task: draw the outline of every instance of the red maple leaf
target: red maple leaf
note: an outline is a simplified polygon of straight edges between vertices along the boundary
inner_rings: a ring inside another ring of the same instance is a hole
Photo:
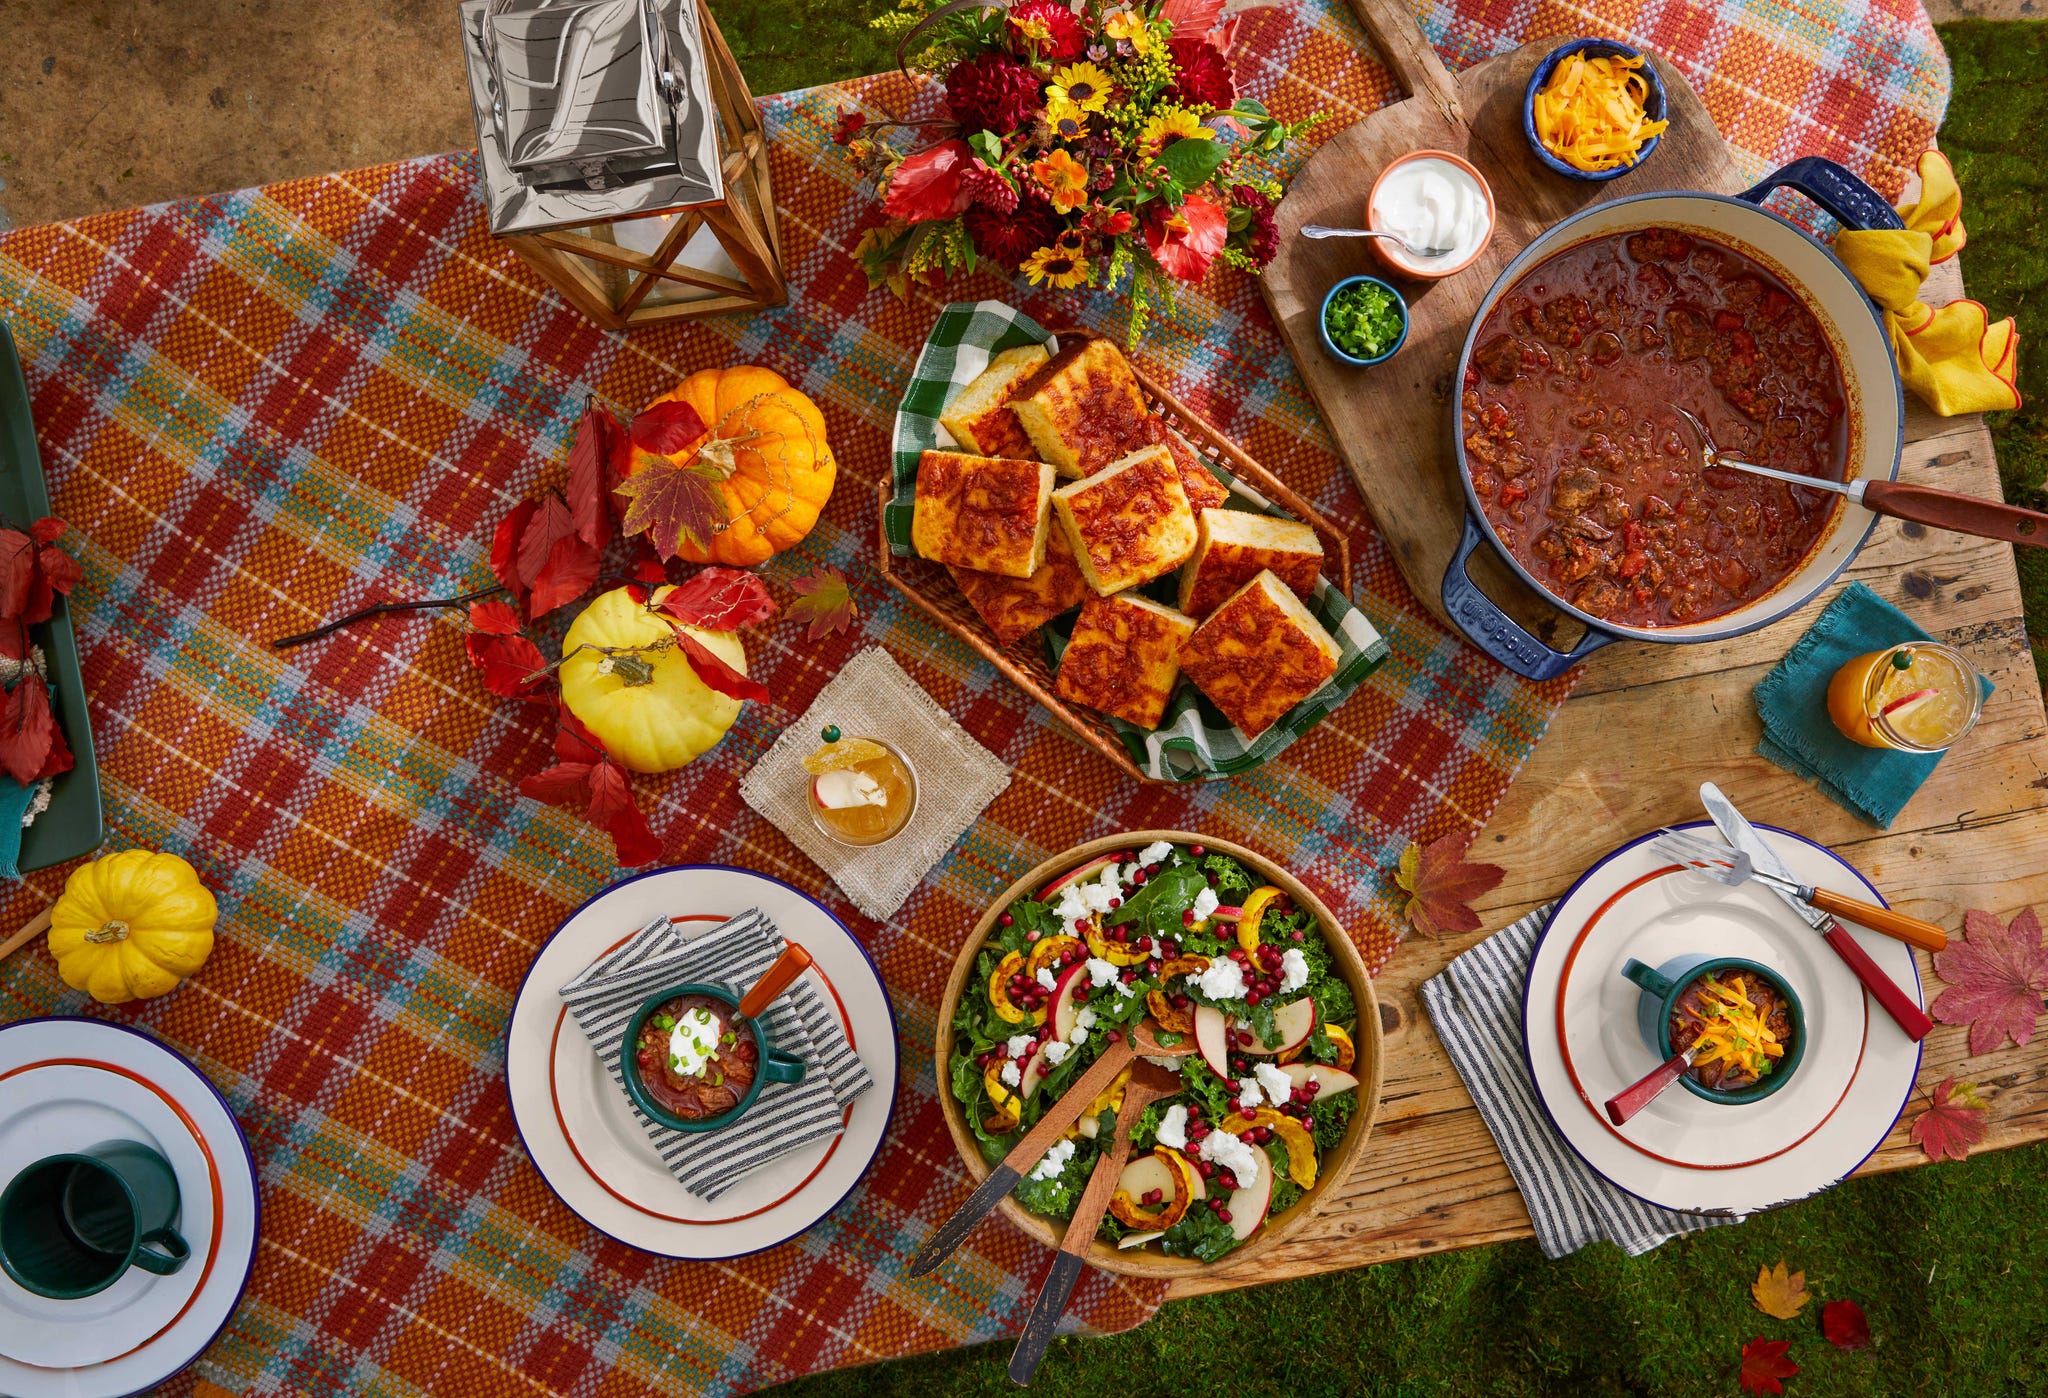
[[[675,632],[677,643],[693,670],[706,686],[723,695],[739,700],[757,700],[769,698],[768,691],[758,683],[732,667],[696,638],[679,629]]]
[[[1839,1300],[1825,1303],[1821,1315],[1823,1333],[1830,1343],[1841,1349],[1851,1351],[1867,1348],[1871,1343],[1871,1334],[1866,1316],[1859,1304],[1852,1300]]]
[[[23,786],[41,779],[58,737],[47,688],[39,676],[30,671],[22,677],[0,703],[0,768]]]
[[[858,609],[847,580],[838,568],[824,567],[811,574],[794,580],[790,586],[800,595],[789,607],[791,617],[809,621],[807,640],[816,642],[837,631],[850,629],[858,615]]]
[[[1983,1141],[1988,1127],[1988,1105],[1975,1084],[1958,1084],[1952,1077],[1943,1080],[1928,1098],[1928,1106],[1915,1118],[1908,1139],[1920,1146],[1931,1161],[1966,1159],[1971,1148]]]
[[[551,493],[543,497],[519,544],[517,563],[521,578],[532,591],[528,601],[528,616],[535,619],[582,596],[595,583],[601,562],[599,552],[580,537],[572,510],[559,494]]]
[[[728,631],[768,619],[776,609],[770,592],[755,574],[742,570],[716,566],[704,568],[651,605],[672,620],[705,630]]]
[[[489,634],[508,635],[517,634],[520,630],[520,622],[517,615],[507,603],[494,599],[472,602],[468,609],[468,617],[472,630]]]
[[[568,500],[578,536],[593,549],[602,550],[610,540],[613,521],[611,491],[615,482],[615,439],[620,431],[616,419],[592,397],[588,399],[569,452]]]
[[[663,559],[675,556],[687,540],[700,546],[707,544],[727,522],[725,502],[714,484],[702,474],[663,456],[622,481],[617,492],[630,501],[621,527],[629,534],[645,533]]]
[[[684,452],[706,434],[707,429],[699,413],[687,401],[668,399],[652,404],[632,419],[628,432],[632,444],[642,451],[655,456],[668,457]]]
[[[1748,1392],[1758,1394],[1780,1394],[1784,1392],[1782,1380],[1800,1372],[1799,1367],[1788,1358],[1789,1341],[1775,1341],[1757,1337],[1744,1346],[1739,1377],[1742,1388]]]
[[[1471,900],[1501,884],[1506,871],[1499,865],[1466,863],[1463,856],[1473,837],[1468,831],[1454,830],[1425,847],[1412,842],[1405,850],[1394,878],[1397,885],[1411,895],[1404,911],[1418,932],[1428,937],[1478,930],[1481,925],[1480,915],[1469,906]]]
[[[606,830],[613,840],[616,858],[621,867],[635,867],[658,859],[662,849],[631,797],[630,780],[588,729],[563,705],[558,708],[559,725],[555,742],[556,764],[521,781],[521,793],[552,804],[582,807],[586,818]]]
[[[1966,936],[1933,957],[1936,971],[1949,985],[1930,1006],[1932,1017],[1944,1023],[1970,1025],[1969,1052],[1975,1056],[1994,1051],[2008,1036],[2019,1047],[2028,1045],[2048,987],[2048,949],[2041,946],[2042,929],[2031,906],[2014,915],[2006,925],[1989,912],[1969,909],[1964,916]]]
[[[512,594],[515,604],[524,605],[528,589],[518,567],[519,544],[527,528],[539,510],[539,503],[528,499],[520,503],[499,522],[494,535],[489,561],[494,577]]]
[[[35,544],[31,536],[17,529],[0,529],[0,616],[19,617],[27,610],[35,574]]]

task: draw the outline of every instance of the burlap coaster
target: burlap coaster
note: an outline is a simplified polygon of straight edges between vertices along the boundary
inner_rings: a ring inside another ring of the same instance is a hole
[[[804,716],[792,723],[740,783],[742,799],[780,829],[839,885],[856,906],[876,921],[888,919],[1011,779],[1008,765],[987,751],[908,675],[886,650],[877,646],[859,651],[823,689]],[[821,742],[821,730],[830,723],[847,735],[873,737],[894,746],[909,759],[917,778],[917,806],[908,826],[891,840],[866,848],[845,847],[829,839],[815,826],[808,805],[809,776],[801,763]]]

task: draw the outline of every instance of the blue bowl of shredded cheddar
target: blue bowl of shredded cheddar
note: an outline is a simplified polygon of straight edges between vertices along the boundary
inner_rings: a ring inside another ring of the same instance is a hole
[[[1655,66],[1640,50],[1611,39],[1575,39],[1556,48],[1532,71],[1523,101],[1522,127],[1531,150],[1544,166],[1570,179],[1592,182],[1611,180],[1640,167],[1655,150],[1668,123],[1666,92]]]

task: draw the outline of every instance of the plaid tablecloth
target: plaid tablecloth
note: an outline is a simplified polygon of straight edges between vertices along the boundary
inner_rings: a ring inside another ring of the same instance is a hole
[[[782,311],[614,339],[582,322],[484,235],[470,157],[434,158],[12,233],[0,239],[0,304],[20,340],[57,507],[84,535],[87,578],[76,599],[113,842],[169,848],[192,858],[222,900],[223,936],[205,972],[165,1000],[104,1012],[65,989],[40,951],[0,968],[0,1015],[90,1011],[136,1024],[196,1057],[248,1125],[262,1173],[266,1224],[251,1292],[197,1371],[240,1392],[269,1394],[730,1393],[829,1367],[992,1338],[1019,1324],[1047,1255],[1007,1225],[986,1227],[954,1264],[918,1284],[900,1279],[901,1262],[964,1191],[927,1065],[937,997],[960,932],[1014,873],[1063,846],[1124,827],[1193,825],[1282,855],[1343,914],[1376,964],[1400,937],[1386,874],[1407,842],[1481,824],[1566,691],[1518,683],[1426,619],[1402,588],[1248,281],[1220,273],[1140,355],[1176,392],[1355,535],[1365,605],[1394,656],[1344,710],[1252,777],[1183,791],[1133,786],[880,584],[866,563],[893,404],[942,299],[1005,295],[1042,320],[1121,325],[1101,299],[1036,295],[983,276],[905,304],[868,291],[846,252],[875,213],[827,138],[835,108],[870,93],[908,100],[895,78],[767,100],[793,305]],[[483,577],[484,529],[560,462],[585,392],[635,406],[690,369],[744,360],[776,367],[822,404],[844,477],[824,522],[801,549],[764,570],[772,587],[828,561],[858,583],[860,632],[812,647],[790,623],[749,644],[769,691],[710,756],[642,792],[670,859],[742,863],[825,897],[873,948],[897,1002],[906,1061],[888,1167],[804,1239],[736,1263],[676,1264],[604,1240],[555,1201],[517,1144],[501,1074],[513,987],[560,916],[614,876],[607,838],[515,793],[516,776],[546,764],[552,721],[542,710],[491,700],[467,668],[450,618],[391,619],[299,652],[273,654],[264,641],[368,600],[456,592]],[[1454,65],[1529,38],[1599,29],[1656,46],[1680,63],[1753,170],[1801,152],[1831,154],[1894,194],[1945,103],[1946,64],[1914,0],[1817,7],[1666,0],[1585,7],[1456,1],[1419,9]],[[857,646],[880,642],[1020,777],[887,926],[863,919],[787,841],[738,800],[736,779]],[[1392,95],[1342,4],[1309,0],[1246,17],[1239,63],[1252,91],[1289,119],[1326,110],[1331,131]],[[1117,1330],[1149,1316],[1160,1290],[1088,1274],[1072,1309],[1087,1330]],[[56,893],[65,870],[46,870],[6,901],[10,926]]]

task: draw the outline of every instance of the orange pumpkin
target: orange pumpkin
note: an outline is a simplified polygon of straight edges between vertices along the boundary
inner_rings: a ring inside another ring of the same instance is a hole
[[[676,553],[688,562],[753,567],[801,542],[813,528],[835,485],[836,464],[828,446],[824,419],[813,402],[772,371],[751,365],[695,372],[654,402],[686,401],[709,428],[704,435],[682,447],[670,460],[715,475],[725,521],[705,545],[683,538]],[[635,475],[659,459],[628,442],[624,475]]]

